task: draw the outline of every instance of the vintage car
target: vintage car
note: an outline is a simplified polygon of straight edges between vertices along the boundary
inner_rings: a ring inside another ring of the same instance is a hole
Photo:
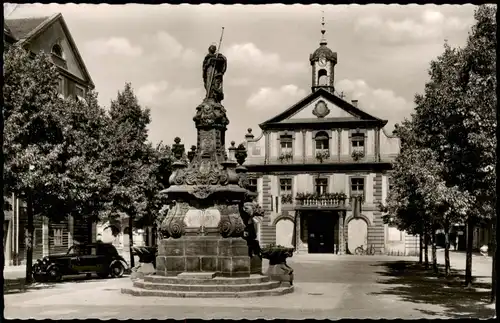
[[[68,249],[68,253],[51,255],[38,260],[33,266],[33,278],[37,281],[44,281],[49,280],[56,281],[60,281],[64,275],[71,275],[86,274],[89,276],[94,273],[101,278],[105,278],[109,276],[116,278],[123,276],[128,265],[124,258],[119,255],[116,249],[112,244],[96,242],[98,243],[74,245]]]

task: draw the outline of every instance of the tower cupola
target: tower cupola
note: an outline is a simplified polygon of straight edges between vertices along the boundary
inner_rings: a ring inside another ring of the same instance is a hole
[[[334,68],[337,62],[337,53],[332,51],[331,49],[327,47],[327,42],[325,36],[326,31],[325,28],[324,16],[323,15],[321,26],[322,24],[321,34],[320,47],[315,50],[314,53],[310,54],[310,63],[312,67],[312,84],[311,88],[313,92],[320,88],[323,88],[332,93],[334,92]]]

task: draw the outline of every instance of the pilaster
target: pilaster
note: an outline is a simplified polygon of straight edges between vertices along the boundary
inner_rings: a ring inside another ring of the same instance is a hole
[[[375,131],[375,160],[376,162],[380,162],[381,158],[380,157],[380,128],[377,128]]]
[[[270,152],[270,135],[269,131],[265,131],[264,133],[265,139],[265,164],[269,164]]]
[[[345,212],[341,211],[339,214],[339,254],[342,255],[346,254],[346,241],[345,236],[346,238]]]
[[[69,215],[68,218],[68,246],[72,246],[73,245],[74,231],[74,217],[71,215]]]
[[[306,147],[307,149],[306,142],[306,136],[307,132],[304,128],[302,131],[302,145],[303,149],[302,154],[302,162],[305,163],[306,161],[306,154],[307,156]]]
[[[337,129],[337,158],[339,163],[341,159],[341,146],[342,148],[341,141],[341,134],[342,130],[341,129]]]
[[[43,216],[42,219],[42,254],[44,257],[49,255],[49,220],[47,217]]]

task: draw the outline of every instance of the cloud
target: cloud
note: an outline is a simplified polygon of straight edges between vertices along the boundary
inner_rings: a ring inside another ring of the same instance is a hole
[[[138,57],[142,55],[143,51],[140,46],[133,46],[127,38],[121,37],[112,37],[107,39],[103,38],[92,40],[84,44],[85,51],[90,54],[95,56],[114,55],[120,55],[132,57]]]
[[[148,40],[153,44],[154,48],[151,55],[151,59],[155,60],[165,60],[170,61],[175,60],[179,60],[182,62],[189,63],[194,61],[199,58],[197,54],[191,49],[187,48],[183,45],[174,37],[170,34],[164,31],[159,31],[153,37]]]
[[[196,142],[196,131],[192,120],[196,108],[203,98],[203,88],[187,88],[180,86],[173,86],[165,80],[161,80],[144,84],[137,89],[136,94],[141,105],[146,106],[151,109],[151,123],[149,126],[149,140],[153,142],[158,142],[163,140],[166,144],[171,144],[175,136],[180,136],[186,145]]]
[[[249,42],[250,43],[234,44],[229,47],[226,54],[228,61],[240,68],[242,68],[254,73],[275,74],[279,72],[281,73],[292,74],[302,73],[307,70],[307,65],[303,62],[284,62],[278,54],[265,52],[261,50],[253,43]]]
[[[387,129],[391,132],[395,124],[402,121],[405,117],[409,117],[415,107],[413,102],[408,101],[402,97],[397,95],[394,91],[387,89],[383,89],[373,88],[363,80],[358,79],[356,80],[343,79],[337,83],[337,87],[338,91],[342,91],[347,95],[346,99],[350,100],[355,99],[359,100],[358,107],[362,110],[376,117],[383,119],[388,120]]]
[[[163,80],[162,81],[149,83],[142,86],[137,90],[136,94],[141,103],[150,104],[155,102],[155,98],[160,94],[161,94],[167,90],[168,86],[168,82]]]
[[[386,42],[396,44],[405,44],[409,42],[429,42],[437,39],[442,40],[450,33],[459,32],[464,32],[470,27],[473,22],[473,17],[461,18],[454,16],[444,15],[441,11],[432,9],[427,9],[418,16],[414,18],[395,19],[391,18],[385,19],[378,15],[362,16],[355,21],[355,31],[362,36],[375,42]]]
[[[255,93],[251,94],[246,103],[247,107],[258,110],[266,110],[270,109],[274,110],[281,111],[285,109],[290,105],[295,103],[301,99],[306,95],[306,91],[297,87],[296,85],[290,84],[276,89],[276,88],[265,87],[261,88]]]

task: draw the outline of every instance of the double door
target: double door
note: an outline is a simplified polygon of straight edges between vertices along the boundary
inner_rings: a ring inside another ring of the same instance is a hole
[[[308,220],[308,253],[335,253],[335,241],[334,237],[336,217],[331,213],[326,212],[322,213],[313,214],[309,215]]]

